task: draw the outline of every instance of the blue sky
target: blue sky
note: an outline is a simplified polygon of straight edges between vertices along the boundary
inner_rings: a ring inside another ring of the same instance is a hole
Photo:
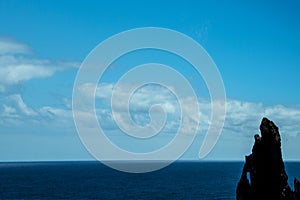
[[[300,4],[296,1],[245,1],[241,2],[227,1],[77,1],[0,1],[0,161],[45,160],[79,160],[92,159],[79,140],[72,117],[71,105],[73,84],[80,64],[88,54],[98,43],[115,34],[129,29],[149,26],[169,28],[184,33],[201,44],[211,56],[218,67],[223,79],[228,100],[225,126],[219,141],[211,153],[207,156],[206,160],[241,160],[245,154],[250,153],[253,142],[253,134],[257,133],[260,119],[265,115],[278,124],[282,135],[283,155],[287,160],[299,160],[300,128],[300,95],[299,90],[300,80],[299,75],[300,71]],[[204,117],[197,138],[182,159],[196,159],[209,118],[208,94],[203,80],[192,71],[184,69],[180,72],[191,77],[190,81],[197,92]],[[109,131],[118,132],[116,126],[109,117],[107,101],[111,90],[122,70],[112,68],[105,77],[105,83],[100,85],[97,103],[99,110],[99,122],[105,124]],[[171,65],[176,65],[172,56],[157,52],[145,52],[141,54],[137,53],[115,62],[116,66],[128,66],[157,59]],[[154,87],[148,87],[140,92],[132,106],[137,111],[132,113],[141,124],[147,123],[145,105],[140,105],[138,97],[151,98],[158,91],[166,98],[158,99],[173,105],[173,100],[170,95]],[[160,145],[165,139],[161,140],[140,150],[144,151]],[[165,132],[170,132],[177,127],[175,118],[170,117],[168,122],[176,125]],[[124,141],[116,136],[115,143]],[[124,142],[124,146],[131,144]]]

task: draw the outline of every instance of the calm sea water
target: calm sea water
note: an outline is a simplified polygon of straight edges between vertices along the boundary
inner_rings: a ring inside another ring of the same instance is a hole
[[[38,163],[0,163],[0,199],[119,199],[175,199],[235,199],[235,189],[241,173],[243,164],[242,162],[180,162],[174,163],[166,168],[155,172],[140,174],[133,174],[125,173],[110,169],[98,162],[42,162]],[[291,183],[294,176],[300,176],[300,163],[286,163],[286,167]]]

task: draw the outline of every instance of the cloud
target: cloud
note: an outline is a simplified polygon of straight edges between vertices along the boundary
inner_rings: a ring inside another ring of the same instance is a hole
[[[12,108],[19,113],[26,116],[35,116],[36,114],[36,112],[32,109],[27,106],[24,102],[20,95],[18,94],[14,94],[16,95],[11,95],[7,97],[6,96],[6,101],[9,102],[10,102],[10,106],[7,106],[7,108]],[[12,106],[14,107],[9,107]],[[5,104],[4,105],[5,107]],[[11,109],[10,110],[11,112]]]
[[[262,117],[267,117],[274,121],[279,126],[281,134],[286,138],[298,137],[300,134],[300,106],[286,106],[282,105],[266,106],[260,103],[249,102],[231,99],[228,99],[226,105],[227,109],[227,113],[223,131],[224,137],[228,135],[248,138],[252,138],[254,134],[259,132],[259,125]],[[19,93],[2,98],[2,104],[0,109],[1,123],[5,125],[21,123],[29,125],[31,123],[51,124],[55,127],[62,127],[67,124],[70,126],[74,126],[71,108],[67,106],[63,108],[57,108],[49,106],[43,106],[39,108],[32,108],[26,104]],[[156,87],[149,86],[140,89],[133,95],[130,101],[130,115],[134,122],[140,126],[144,126],[150,123],[149,109],[156,104],[161,104],[167,115],[166,122],[162,131],[175,134],[180,125],[180,109],[176,97],[164,89],[163,90]],[[116,111],[117,116],[113,116],[110,105],[110,100],[115,83],[105,83],[99,85],[96,91],[96,111],[98,119],[104,130],[119,130],[115,121],[117,117],[122,117],[127,111],[127,103],[122,98],[125,93],[126,87],[124,87],[120,94]],[[205,134],[209,125],[211,124],[210,117],[211,105],[209,100],[205,99],[198,99],[200,122],[198,132],[200,134]],[[183,126],[187,133],[194,130],[193,127],[197,118],[196,108],[188,107],[189,118],[185,120]],[[90,83],[80,86],[83,93],[82,98],[83,100],[85,95],[90,95],[91,90]],[[92,113],[87,110],[82,110],[81,116],[90,117]],[[154,110],[153,116],[160,115],[157,119],[161,119],[161,110]],[[190,99],[187,97],[181,100],[185,105],[190,105]],[[62,100],[69,105],[70,100],[65,98]],[[127,123],[125,119],[119,122]]]
[[[274,121],[279,126],[280,130],[285,136],[294,137],[300,135],[300,106],[288,106],[280,105],[266,106],[262,103],[258,103],[236,100],[232,99],[228,99],[226,105],[227,113],[223,133],[226,134],[233,134],[245,137],[253,137],[254,134],[259,132],[259,125],[262,118],[267,117]],[[160,104],[167,114],[171,116],[165,124],[171,132],[176,130],[179,126],[180,120],[177,118],[180,111],[179,105],[175,97],[169,92],[158,87],[141,87],[131,98],[129,104],[130,112],[131,116],[137,124],[144,125],[149,123],[149,108],[153,105]],[[200,113],[196,113],[194,108],[190,107],[187,112],[190,114],[188,122],[191,124],[184,124],[184,126],[188,131],[190,126],[197,119],[196,114],[200,115],[199,133],[204,133],[211,123],[210,119],[211,105],[210,101],[206,99],[199,99],[198,103],[199,107]],[[99,85],[96,91],[96,98],[100,99],[107,104],[106,107],[102,103],[102,108],[109,110],[111,101],[110,100],[114,86],[112,82]],[[127,103],[123,97],[126,96],[127,86],[125,86],[118,91],[115,91],[119,93],[117,101],[117,111],[122,114],[127,111]],[[187,105],[191,104],[190,99],[188,97],[179,100],[184,104]],[[103,113],[99,113],[99,115],[106,115],[111,112],[107,111]],[[86,93],[89,89],[85,88]],[[113,120],[113,117],[108,118]]]
[[[46,65],[40,65],[42,64],[37,65],[33,63],[31,64],[23,64],[25,63],[20,61],[19,63],[15,64],[6,65],[6,66],[0,64],[1,65],[0,72],[0,82],[4,85],[12,85],[17,84],[24,81],[27,81],[34,78],[43,78],[48,77],[53,75],[57,69],[55,68],[46,67]]]
[[[300,110],[299,106],[289,106],[279,105],[269,106],[265,106],[261,103],[244,102],[236,100],[227,100],[227,115],[226,119],[225,128],[235,133],[242,135],[249,136],[253,136],[254,134],[259,132],[259,127],[260,121],[263,117],[267,117],[273,121],[279,126],[280,131],[284,136],[295,137],[300,135]]]
[[[3,106],[3,110],[2,115],[4,117],[17,117],[17,112],[15,108],[10,106],[8,106],[4,104]]]
[[[0,38],[0,92],[5,92],[9,86],[20,84],[26,81],[36,78],[44,78],[52,76],[55,72],[67,69],[71,67],[79,66],[79,64],[75,62],[55,62],[45,59],[38,59],[30,58],[27,54],[30,52],[28,47],[26,45],[10,40]]]
[[[163,119],[164,115],[162,109],[168,116],[169,120],[167,120],[165,131],[170,132],[171,131],[176,131],[177,127],[175,128],[179,123],[180,119],[179,113],[180,115],[179,107],[175,105],[179,103],[176,101],[175,96],[165,89],[161,87],[153,86],[148,86],[140,88],[131,97],[129,101],[129,106],[126,98],[129,85],[124,85],[114,92],[117,94],[114,97],[114,115],[112,112],[110,104],[114,88],[114,83],[103,83],[97,86],[95,95],[96,99],[98,119],[100,123],[106,127],[118,129],[114,121],[117,120],[120,126],[127,130],[131,127],[129,121],[138,126],[146,126],[152,122],[150,129],[160,130],[158,126],[162,123],[158,121]],[[82,95],[80,101],[84,102],[85,98],[92,98],[94,90],[93,84],[85,83],[87,84],[80,85],[78,89]],[[131,112],[131,121],[127,116],[128,105]],[[149,114],[150,109],[154,120],[152,121]],[[155,105],[160,105],[161,109],[153,107]]]
[[[97,86],[95,96],[96,97],[100,99],[106,99],[111,97],[114,85],[115,84],[109,83],[103,83]],[[78,89],[80,93],[83,97],[92,98],[93,98],[94,92],[94,85],[90,83],[86,83],[79,85]]]
[[[47,106],[43,106],[37,110],[37,112],[40,118],[45,121],[51,120],[61,120],[65,121],[72,120],[72,115],[71,110],[67,109],[58,108]],[[60,121],[56,121],[58,122]]]
[[[0,118],[1,116],[0,124],[3,126],[10,127],[13,125],[18,125],[20,126],[24,125],[30,128],[32,124],[36,124],[37,123],[42,126],[47,125],[59,128],[59,127],[63,127],[67,125],[73,125],[72,116],[72,112],[70,109],[62,108],[57,108],[48,106],[44,106],[39,108],[33,108],[27,105],[20,94],[14,94],[1,98],[2,104],[0,108]]]
[[[12,40],[8,38],[0,37],[0,55],[9,54],[26,54],[31,53],[31,52],[30,48],[26,45]]]
[[[27,131],[37,126],[46,127],[50,129],[65,129],[71,126],[74,130],[74,124],[72,118],[72,114],[70,100],[66,98],[62,99],[62,104],[58,107],[54,107],[47,105],[38,108],[29,106],[28,102],[24,101],[22,97],[22,86],[32,79],[41,79],[53,76],[58,72],[81,66],[76,62],[72,62],[52,61],[54,60],[36,58],[29,47],[26,44],[20,43],[10,39],[0,37],[0,125],[3,129],[8,128],[7,130],[14,129],[28,129]],[[34,92],[30,98],[36,98]]]

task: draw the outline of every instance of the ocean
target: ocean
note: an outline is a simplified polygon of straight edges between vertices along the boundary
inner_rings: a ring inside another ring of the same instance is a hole
[[[116,199],[120,200],[125,199],[136,199],[140,200],[149,199],[170,199],[174,200],[181,199],[217,199],[224,200],[235,199],[235,190],[242,171],[243,162],[176,162],[165,168],[154,172],[138,174],[132,174],[116,171],[96,161],[90,162],[83,161],[79,162],[37,162],[15,163],[0,163],[0,199]],[[287,162],[285,165],[289,177],[290,187],[295,176],[300,177],[300,162]]]

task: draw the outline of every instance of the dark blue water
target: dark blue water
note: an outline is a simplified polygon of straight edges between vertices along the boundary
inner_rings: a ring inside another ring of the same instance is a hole
[[[40,163],[4,163],[0,164],[0,199],[141,199],[201,199],[235,199],[235,189],[240,176],[243,164],[242,162],[178,162],[156,172],[140,174],[129,174],[113,170],[105,166],[98,162],[44,162]],[[296,175],[300,176],[300,163],[286,163],[287,172],[291,180]]]

